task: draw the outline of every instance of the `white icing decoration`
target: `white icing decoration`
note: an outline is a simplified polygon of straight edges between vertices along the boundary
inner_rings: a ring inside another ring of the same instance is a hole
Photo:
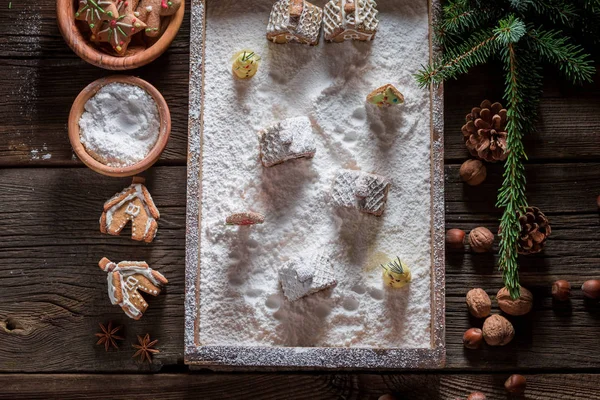
[[[148,218],[143,236],[146,236],[150,229],[152,221],[155,220],[152,215],[146,202],[142,188],[142,184],[139,183],[131,185],[110,199],[109,202],[118,197],[132,188],[135,188],[135,192],[130,194],[115,205],[106,211],[106,227],[108,228],[111,224],[113,217],[115,211],[120,209],[125,204],[136,198],[140,199],[143,205],[145,211],[148,216]],[[129,213],[129,207],[134,205],[129,204],[125,212],[132,217],[131,220],[136,217],[140,213],[134,215]],[[155,237],[158,229],[157,229],[153,236]],[[132,228],[134,231],[133,225]]]

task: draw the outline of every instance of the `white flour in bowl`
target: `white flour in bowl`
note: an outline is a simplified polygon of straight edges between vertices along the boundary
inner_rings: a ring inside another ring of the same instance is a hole
[[[419,88],[412,75],[429,60],[428,1],[424,0],[379,1],[381,27],[374,42],[319,43],[316,47],[295,44],[281,45],[268,42],[265,35],[273,0],[255,0],[251,6],[238,0],[208,0],[207,4],[201,218],[199,341],[202,345],[333,347],[430,348],[431,344],[431,174],[430,91]],[[260,164],[257,132],[275,122],[298,116],[308,116],[313,123],[317,150],[314,159],[293,160],[267,169]],[[336,172],[342,168],[356,168],[388,177],[392,182],[385,211],[381,217],[333,208],[329,197]],[[317,250],[326,250],[332,257],[337,287],[293,302],[284,299],[276,272],[288,259]],[[385,288],[379,264],[399,255],[412,269],[412,283],[401,289]],[[230,58],[240,49],[251,49],[263,58],[258,73],[251,79],[243,81],[232,78]],[[406,104],[382,110],[366,103],[366,96],[374,89],[388,83],[394,84],[405,96]],[[225,226],[225,219],[230,213],[249,210],[266,215],[265,224],[248,227]],[[322,7],[326,1],[316,1]]]
[[[103,87],[91,98],[85,103],[85,110],[79,121],[80,131],[80,139],[89,154],[99,161],[111,167],[124,167],[133,165],[144,159],[152,149],[158,140],[160,127],[160,118],[156,102],[144,89],[135,85],[119,83],[110,83]]]

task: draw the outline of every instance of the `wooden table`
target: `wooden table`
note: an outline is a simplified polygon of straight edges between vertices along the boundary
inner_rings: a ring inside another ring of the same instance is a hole
[[[492,295],[502,286],[494,255],[476,255],[469,251],[447,254],[447,368],[425,374],[297,373],[218,374],[205,371],[191,373],[183,363],[183,315],[189,23],[187,19],[169,51],[151,65],[132,72],[156,85],[170,105],[173,121],[172,138],[159,163],[144,175],[162,215],[158,237],[151,246],[100,234],[98,224],[103,202],[131,181],[104,177],[86,168],[74,157],[67,137],[66,124],[70,105],[81,89],[95,79],[112,74],[84,63],[66,46],[57,29],[53,0],[16,1],[0,3],[0,112],[2,116],[0,150],[0,398],[50,397],[70,398],[80,395],[103,398],[159,397],[163,398],[310,399],[373,399],[390,391],[409,399],[464,398],[473,390],[482,390],[491,398],[505,398],[502,383],[510,373],[528,374],[528,399],[600,399],[600,304],[583,300],[579,286],[587,279],[600,277],[600,219],[595,199],[600,193],[600,83],[576,89],[560,82],[558,75],[548,71],[537,134],[526,138],[529,203],[540,207],[551,219],[553,233],[543,254],[521,259],[521,281],[535,296],[534,310],[528,317],[512,318],[518,335],[508,347],[466,351],[460,340],[465,329],[482,323],[469,317],[463,298],[468,289],[480,286]],[[501,99],[503,78],[497,66],[476,69],[471,75],[446,85],[446,227],[468,229],[483,225],[497,232],[499,211],[494,207],[496,192],[501,182],[502,165],[490,165],[487,182],[472,189],[459,181],[458,168],[468,156],[459,131],[466,113],[485,98]],[[106,291],[105,274],[96,265],[103,255],[114,260],[137,259],[158,267],[171,281],[164,295],[150,301],[150,309],[141,321],[130,321],[118,307],[111,306]],[[117,353],[94,345],[98,324],[111,320],[124,325],[126,339]],[[159,353],[150,367],[131,359],[135,337],[147,333],[158,340]],[[571,303],[554,304],[549,293],[552,281],[567,278],[575,288]],[[161,372],[152,376],[141,372]]]

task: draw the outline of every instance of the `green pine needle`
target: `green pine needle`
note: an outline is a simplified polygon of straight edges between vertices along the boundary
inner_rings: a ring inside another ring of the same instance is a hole
[[[381,263],[380,267],[389,272],[400,274],[403,274],[404,272],[401,261],[399,257],[398,256],[395,260],[391,261],[384,265],[382,264]]]
[[[600,42],[600,0],[447,0],[441,12],[440,21],[435,27],[435,42],[441,45],[443,54],[415,75],[417,82],[423,87],[438,84],[466,73],[473,67],[494,60],[501,60],[505,75],[505,89],[504,98],[507,109],[507,157],[505,162],[504,179],[498,194],[497,206],[504,211],[500,221],[500,254],[499,267],[502,271],[505,285],[514,299],[520,295],[518,264],[518,243],[520,232],[519,218],[527,206],[525,170],[524,163],[527,159],[522,138],[534,131],[542,85],[542,63],[554,64],[569,81],[575,84],[591,82],[596,71],[593,61],[583,47],[574,42],[573,36],[577,35],[595,43]],[[566,30],[556,30],[556,24],[561,24]]]

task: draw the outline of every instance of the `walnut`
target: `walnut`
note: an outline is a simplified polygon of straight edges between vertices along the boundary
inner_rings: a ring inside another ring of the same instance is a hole
[[[485,291],[481,288],[477,288],[469,291],[466,296],[466,302],[469,310],[471,314],[475,317],[480,318],[484,318],[490,315],[491,309],[491,301],[489,297]]]
[[[492,248],[494,240],[494,235],[491,231],[484,227],[478,227],[469,232],[469,243],[473,251],[479,253],[489,252]]]
[[[511,323],[505,318],[499,315],[495,314],[486,319],[482,329],[485,342],[491,346],[502,346],[508,344],[514,337],[515,332]]]
[[[461,166],[459,172],[461,179],[466,183],[471,186],[476,186],[480,184],[485,180],[487,175],[487,171],[485,165],[479,160],[472,159],[464,162]]]
[[[502,311],[510,315],[517,316],[525,315],[531,311],[533,303],[533,297],[531,292],[523,287],[520,288],[520,297],[516,299],[512,299],[507,288],[505,287],[498,291],[497,296],[498,305]]]

